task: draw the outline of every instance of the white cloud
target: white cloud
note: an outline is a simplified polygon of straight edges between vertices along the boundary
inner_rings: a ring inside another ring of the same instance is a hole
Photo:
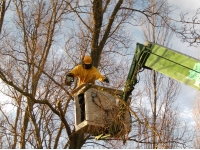
[[[200,9],[200,0],[168,0],[168,2],[177,8],[178,8],[177,11],[185,12],[189,12],[193,11],[191,12],[196,11],[199,7]]]
[[[195,122],[193,118],[191,109],[187,108],[189,107],[185,107],[180,110],[180,115],[181,119],[185,120],[185,123],[186,121],[188,125],[191,126],[195,126]]]

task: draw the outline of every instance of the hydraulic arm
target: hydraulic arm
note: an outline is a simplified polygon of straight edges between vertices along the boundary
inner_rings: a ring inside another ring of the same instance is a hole
[[[138,43],[137,42],[136,49],[128,75],[124,88],[123,95],[123,100],[126,101],[130,95],[138,81],[137,80],[137,75],[138,73],[142,68],[147,69],[151,69],[161,73],[176,80],[192,87],[198,90],[200,90],[200,60],[196,59],[192,57],[179,52],[160,45],[159,44],[149,42],[149,43],[145,44],[145,45]]]

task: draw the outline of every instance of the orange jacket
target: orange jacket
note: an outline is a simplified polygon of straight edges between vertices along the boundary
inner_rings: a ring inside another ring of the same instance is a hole
[[[82,84],[86,83],[90,83],[94,84],[95,82],[95,80],[104,81],[105,77],[99,73],[99,72],[96,68],[92,66],[92,68],[88,69],[84,69],[82,65],[79,65],[77,66],[68,73],[72,73],[74,76],[75,77],[79,77],[78,87],[79,86]]]

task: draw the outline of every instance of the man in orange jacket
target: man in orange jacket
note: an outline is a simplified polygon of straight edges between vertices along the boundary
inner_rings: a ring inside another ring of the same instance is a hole
[[[70,86],[72,81],[74,77],[78,77],[79,79],[78,86],[85,83],[90,83],[94,84],[95,82],[95,80],[100,80],[98,81],[109,83],[109,82],[108,78],[100,74],[98,70],[93,66],[92,65],[92,60],[90,56],[85,56],[83,60],[82,64],[77,66],[69,72],[67,73],[65,83],[66,81],[66,85]],[[81,121],[84,121],[85,117],[85,108],[84,95],[83,93],[78,95],[79,102],[81,109]],[[69,79],[72,78],[72,80]]]

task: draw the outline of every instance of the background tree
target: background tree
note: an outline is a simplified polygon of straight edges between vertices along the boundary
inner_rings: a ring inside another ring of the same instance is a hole
[[[0,3],[0,32],[1,34],[4,19],[5,14],[7,10],[7,8],[8,8],[11,1],[12,0],[6,0],[8,1],[4,0],[1,0]]]
[[[126,20],[129,10],[121,11],[120,7],[123,1],[119,1],[116,3],[108,1],[105,3],[98,1],[91,3],[88,1],[86,5],[78,1],[72,1],[74,2],[51,0],[53,1],[28,1],[18,0],[11,3],[11,8],[14,12],[14,16],[13,20],[5,20],[11,23],[4,27],[4,34],[2,34],[1,49],[1,64],[0,76],[10,91],[7,95],[13,99],[12,104],[16,106],[13,112],[17,121],[20,116],[20,121],[15,122],[15,126],[11,123],[12,119],[5,115],[7,122],[12,128],[14,127],[15,139],[13,144],[12,137],[9,141],[14,147],[27,148],[25,147],[36,148],[50,147],[59,148],[81,148],[89,136],[78,135],[74,132],[73,127],[74,121],[69,117],[71,112],[70,108],[73,105],[72,98],[69,92],[71,90],[63,86],[64,76],[66,72],[73,64],[65,67],[63,64],[69,62],[69,58],[75,59],[76,65],[84,55],[79,55],[83,52],[89,52],[90,50],[84,49],[83,45],[79,45],[83,42],[89,42],[87,48],[91,48],[91,52],[95,66],[99,65],[100,58],[103,48],[107,43],[108,47],[106,50],[110,53],[114,53],[108,46],[120,48],[124,45],[127,46],[126,41],[131,41],[127,38],[120,40],[124,37],[119,34],[124,31],[119,29],[121,24]],[[66,51],[68,55],[67,59],[63,59],[64,54],[58,54],[56,46],[62,47],[64,41],[66,41]],[[74,39],[79,42],[78,47],[67,47],[67,43],[75,45]],[[73,30],[69,30],[74,22],[81,26],[76,26]],[[108,23],[102,19],[98,20],[104,14],[106,19],[111,21]],[[83,34],[77,34],[77,27],[80,27],[80,30]],[[96,13],[97,9],[102,9],[102,14]],[[123,5],[131,7],[131,3],[126,3]],[[74,14],[80,21],[74,20]],[[71,25],[65,23],[71,19]],[[82,35],[86,38],[80,41]],[[69,53],[75,51],[74,56]],[[84,51],[79,51],[79,47]],[[110,56],[115,58],[114,54]],[[101,44],[97,43],[102,40]],[[56,120],[60,120],[60,124]],[[121,54],[126,54],[126,51]],[[87,15],[82,16],[83,13]],[[93,52],[97,49],[99,51]],[[66,140],[61,138],[63,136]],[[110,71],[113,72],[114,68]],[[65,40],[62,40],[63,36]],[[92,41],[87,39],[93,39]]]
[[[85,54],[91,54],[94,66],[99,69],[103,73],[110,78],[111,87],[122,90],[128,69],[125,67],[129,65],[129,54],[132,60],[132,45],[133,41],[129,28],[131,24],[140,25],[140,15],[145,16],[152,23],[150,17],[160,14],[151,10],[152,7],[147,6],[143,7],[141,1],[130,1],[120,0],[116,1],[104,0],[83,1],[77,0],[42,0],[27,1],[21,0],[15,0],[10,3],[8,11],[3,15],[13,16],[13,18],[8,17],[4,17],[4,24],[6,21],[6,26],[2,25],[1,39],[0,44],[1,48],[0,53],[0,77],[4,84],[4,88],[0,91],[6,95],[6,101],[2,101],[0,110],[1,114],[0,126],[1,132],[1,148],[80,148],[86,146],[90,146],[90,143],[94,144],[93,137],[88,134],[74,132],[74,117],[73,98],[70,93],[72,89],[76,87],[68,87],[64,86],[64,79],[66,72],[81,62]],[[97,146],[109,148],[113,147],[116,142],[108,140],[105,143],[95,142]],[[10,112],[6,107],[13,106]]]
[[[198,96],[199,98],[199,93],[198,93],[196,98],[193,104],[193,112],[192,112],[195,123],[196,124],[195,129],[195,133],[193,143],[194,144],[194,148],[199,149],[200,147],[200,143],[199,145],[200,140],[200,136],[199,138],[200,132],[200,123],[199,119],[200,111],[200,104],[199,100]]]
[[[176,135],[177,129],[180,125],[180,121],[179,116],[176,111],[175,102],[180,90],[180,84],[174,80],[167,77],[155,71],[151,70],[146,70],[142,77],[143,81],[143,86],[141,89],[142,93],[141,94],[142,98],[138,98],[133,102],[138,104],[139,110],[137,110],[139,116],[148,122],[153,129],[158,131],[159,135],[148,128],[140,124],[138,126],[138,131],[139,136],[134,139],[138,142],[137,148],[146,148],[150,149],[163,148],[173,148],[177,147],[182,146],[184,147],[185,143],[184,135],[186,131],[183,131],[181,135]],[[151,14],[159,14],[159,16],[153,15],[149,19],[142,17],[142,29],[145,41],[150,41],[156,43],[169,47],[170,40],[174,32],[167,26],[170,25],[170,19],[165,25],[166,20],[161,19],[170,14],[172,8],[168,4],[166,1],[160,0],[152,0],[147,2],[144,7],[151,8]],[[140,81],[141,86],[142,81]]]
[[[171,27],[176,34],[182,41],[187,43],[191,46],[195,46],[199,45],[200,41],[199,24],[200,19],[199,21],[200,8],[198,8],[196,12],[192,17],[188,17],[188,13],[181,13],[179,19],[175,20],[171,18],[173,21],[175,25]]]

